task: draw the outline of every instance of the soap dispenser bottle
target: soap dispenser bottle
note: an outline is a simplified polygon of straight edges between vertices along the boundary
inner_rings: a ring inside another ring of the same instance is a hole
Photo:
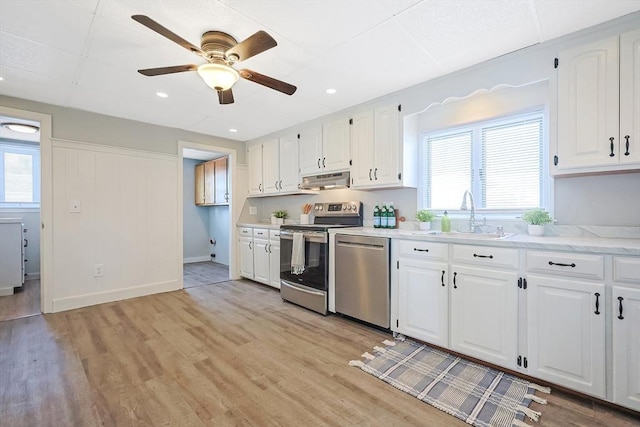
[[[448,213],[445,209],[441,222],[441,231],[444,232],[450,232],[451,230],[451,224],[450,219],[448,215]]]

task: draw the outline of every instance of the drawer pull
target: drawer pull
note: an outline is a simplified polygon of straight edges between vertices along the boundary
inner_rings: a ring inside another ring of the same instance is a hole
[[[443,269],[441,279],[442,288],[443,287],[445,286],[444,279],[445,272]]]
[[[549,265],[553,266],[554,265],[564,267],[570,267],[575,268],[576,266],[576,264],[574,263],[569,264],[561,263],[556,263],[552,261],[549,261]]]
[[[622,316],[623,312],[623,304],[622,306],[623,297],[618,297],[619,305],[619,314],[618,319],[622,320],[625,318]]]
[[[413,250],[415,251],[422,252],[429,252],[429,249],[423,249],[415,248],[414,246]]]
[[[493,255],[487,255],[475,254],[474,252],[473,256],[475,257],[482,258],[486,258],[493,259]]]
[[[600,314],[599,309],[599,298],[600,294],[599,293],[595,293],[596,298],[595,307],[596,309],[594,313],[597,315],[599,315]]]
[[[454,272],[453,275],[453,281],[454,289],[457,289],[456,282],[456,280],[457,272]]]

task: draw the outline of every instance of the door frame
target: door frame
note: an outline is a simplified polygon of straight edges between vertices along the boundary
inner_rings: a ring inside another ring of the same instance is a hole
[[[183,277],[183,259],[184,253],[183,234],[184,228],[183,219],[184,194],[183,183],[184,171],[183,152],[185,148],[224,154],[228,156],[229,201],[229,257],[229,275],[231,280],[235,280],[239,278],[237,271],[237,257],[235,256],[237,248],[235,236],[236,204],[236,197],[238,193],[236,190],[236,184],[237,150],[230,148],[179,140],[178,143],[178,156],[179,158],[178,171],[178,240],[180,242],[178,253],[178,269],[180,273],[180,282],[184,288]]]
[[[53,283],[52,279],[53,267],[53,233],[52,210],[52,115],[0,106],[0,114],[26,120],[38,121],[40,125],[40,155],[41,181],[40,220],[41,224],[40,235],[40,266],[41,302],[40,309],[43,314],[52,312]]]

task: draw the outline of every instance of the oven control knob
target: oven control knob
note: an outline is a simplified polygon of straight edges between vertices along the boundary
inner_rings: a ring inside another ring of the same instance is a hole
[[[347,208],[347,210],[351,211],[352,208],[350,204]]]
[[[347,210],[347,206],[346,205],[342,205],[342,209],[343,211]]]
[[[323,206],[321,205],[315,207],[318,209],[321,210],[323,209]]]
[[[354,212],[358,210],[357,209],[356,205],[351,205],[351,208]]]

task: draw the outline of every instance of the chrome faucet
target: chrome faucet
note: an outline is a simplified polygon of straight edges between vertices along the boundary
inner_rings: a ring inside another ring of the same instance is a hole
[[[481,231],[475,221],[475,204],[473,194],[468,190],[466,190],[463,195],[462,203],[460,209],[463,210],[467,210],[467,195],[469,196],[470,204],[469,231],[473,233],[479,231]],[[478,224],[481,226],[486,224],[486,217],[482,224]],[[475,228],[478,227],[478,229]]]

